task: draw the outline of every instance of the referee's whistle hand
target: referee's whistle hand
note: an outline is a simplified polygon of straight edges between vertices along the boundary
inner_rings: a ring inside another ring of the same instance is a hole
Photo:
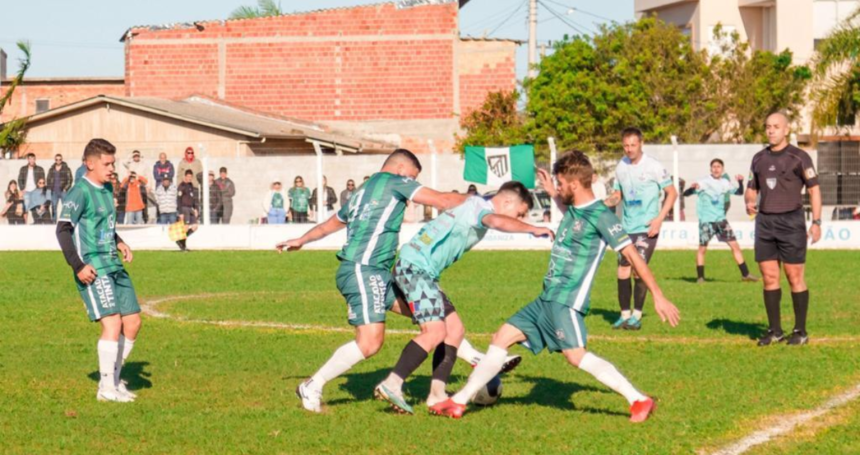
[[[746,204],[747,214],[751,216],[755,215],[757,214],[757,210],[755,202],[751,202]]]

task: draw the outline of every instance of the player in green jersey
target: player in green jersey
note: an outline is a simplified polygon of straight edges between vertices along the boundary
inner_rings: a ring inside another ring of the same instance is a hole
[[[90,320],[99,322],[102,330],[97,347],[100,377],[97,398],[100,401],[130,402],[137,396],[128,390],[120,377],[123,364],[131,351],[141,326],[140,309],[132,283],[122,264],[119,253],[126,262],[131,262],[133,258],[131,250],[116,233],[116,213],[110,180],[115,168],[115,146],[102,139],[93,139],[86,146],[83,159],[87,169],[85,177],[77,181],[64,200],[57,227],[57,237],[66,260],[74,271],[77,288],[85,304]]]
[[[407,201],[434,207],[440,210],[447,210],[464,202],[467,196],[451,193],[441,193],[424,187],[415,181],[421,170],[421,164],[414,154],[404,149],[397,149],[387,158],[380,172],[373,175],[354,194],[347,205],[326,221],[316,226],[299,238],[279,243],[276,247],[278,251],[296,251],[306,244],[323,238],[346,227],[348,240],[337,256],[341,263],[336,275],[337,287],[347,302],[349,323],[355,327],[355,340],[341,346],[327,362],[310,378],[299,385],[295,391],[304,408],[313,412],[321,412],[322,389],[325,383],[343,374],[359,362],[376,354],[382,346],[384,339],[384,324],[386,313],[395,302],[391,271],[399,243],[399,235]]]
[[[393,310],[404,307],[400,312],[410,315],[422,332],[408,343],[391,373],[375,390],[375,397],[388,401],[397,412],[412,414],[413,410],[403,397],[402,384],[433,352],[433,378],[427,404],[431,406],[448,399],[445,388],[456,358],[458,349],[464,337],[465,329],[453,305],[439,285],[440,274],[482,239],[489,229],[514,233],[525,233],[552,238],[553,232],[547,228],[530,225],[519,220],[527,215],[533,204],[531,194],[521,182],[507,182],[490,201],[474,195],[456,208],[441,214],[422,228],[401,250],[394,272],[394,281],[402,297]],[[506,359],[507,372],[519,363],[520,356]]]
[[[430,408],[432,413],[457,418],[462,417],[467,404],[480,389],[499,373],[511,345],[521,343],[537,355],[545,348],[553,352],[561,352],[569,363],[593,375],[597,380],[625,397],[631,405],[631,422],[641,422],[648,418],[654,408],[654,401],[641,393],[610,363],[586,350],[586,332],[583,320],[589,309],[591,288],[607,245],[626,257],[652,293],[656,312],[662,320],[676,326],[679,320],[679,313],[676,307],[664,297],[644,259],[640,256],[615,214],[601,201],[596,199],[591,188],[593,169],[586,155],[579,151],[571,151],[563,155],[554,165],[553,172],[557,180],[557,189],[553,186],[549,174],[542,170],[540,176],[545,188],[565,212],[558,229],[552,250],[549,267],[540,296],[513,316],[496,332],[486,355],[471,374],[465,387],[451,398]]]

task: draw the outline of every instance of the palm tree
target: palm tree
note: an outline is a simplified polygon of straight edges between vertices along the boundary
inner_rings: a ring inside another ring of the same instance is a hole
[[[284,14],[280,7],[280,3],[277,3],[273,0],[258,0],[257,7],[246,6],[242,6],[233,11],[230,16],[230,19],[250,19],[254,18],[280,16]]]
[[[813,130],[822,130],[828,126],[843,125],[853,126],[855,117],[860,111],[860,28],[855,23],[860,14],[859,8],[835,29],[819,46],[813,61],[815,76],[812,93],[813,109],[812,116]]]
[[[26,124],[26,119],[15,118],[9,121],[4,124],[0,124],[0,150],[4,151],[16,151],[25,142],[26,136],[26,132],[24,128]],[[17,86],[21,84],[25,74],[30,67],[31,59],[30,45],[28,42],[20,41],[16,44],[24,56],[20,60],[19,71],[0,100],[0,114],[9,102]]]

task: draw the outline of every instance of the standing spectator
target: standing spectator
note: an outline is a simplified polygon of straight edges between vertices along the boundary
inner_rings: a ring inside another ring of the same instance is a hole
[[[147,203],[145,184],[146,186],[146,179],[138,176],[136,172],[130,172],[129,176],[122,183],[123,192],[125,195],[125,204],[126,224],[145,224],[143,214],[146,209],[146,201]]]
[[[166,154],[162,152],[159,155],[159,160],[154,164],[153,169],[154,185],[157,185],[166,178],[173,182],[175,175],[175,170],[173,165],[167,158]]]
[[[363,183],[366,183],[370,178],[370,176],[364,176],[363,181]]]
[[[138,181],[143,182],[147,181],[145,177],[146,173],[146,167],[144,163],[141,158],[141,154],[139,150],[134,150],[130,159],[126,160],[123,164],[129,175],[133,173],[138,176]]]
[[[158,220],[158,224],[174,224],[177,220],[177,189],[170,178],[163,177],[160,184],[155,191],[156,203],[159,209]]]
[[[236,192],[234,183],[227,175],[227,167],[220,167],[220,177],[217,182],[221,188],[222,194],[222,202],[223,206],[221,214],[219,214],[220,222],[223,224],[230,224],[233,210],[233,198]]]
[[[194,183],[193,172],[190,168],[183,172],[184,179],[177,189],[177,200],[179,212],[185,224],[190,225],[196,224],[199,211],[199,205],[200,195],[199,190]]]
[[[470,184],[467,189],[467,194],[471,196],[480,196],[477,189],[476,185],[472,184]]]
[[[4,197],[6,203],[2,212],[0,212],[0,216],[4,216],[7,218],[9,225],[21,225],[26,224],[26,213],[24,207],[23,197],[15,180],[11,180],[8,185]]]
[[[48,189],[44,178],[42,178],[37,181],[37,189],[30,194],[30,212],[33,217],[33,224],[50,224],[52,220],[51,211],[51,193]]]
[[[25,209],[30,211],[31,205],[29,199],[31,192],[37,189],[37,183],[39,179],[45,179],[45,174],[44,169],[36,164],[36,159],[34,153],[28,153],[27,158],[28,164],[20,169],[18,180],[18,187],[23,193],[25,204]]]
[[[123,191],[122,186],[118,179],[118,174],[114,172],[111,176],[110,183],[112,190],[114,199],[114,203],[116,211],[116,224],[124,224],[125,216],[125,194]]]
[[[304,186],[303,177],[297,176],[294,182],[294,186],[289,190],[288,194],[290,201],[290,208],[291,218],[293,223],[308,223],[308,216],[309,202],[311,194],[309,190]]]
[[[52,221],[56,223],[57,211],[57,205],[59,201],[65,199],[66,192],[70,189],[73,183],[73,178],[72,173],[69,167],[63,160],[62,155],[58,154],[55,157],[55,164],[48,170],[47,185],[51,192],[51,207]]]
[[[192,147],[188,147],[185,151],[184,159],[181,160],[178,166],[177,173],[184,178],[186,171],[191,170],[193,177],[191,182],[195,189],[199,189],[202,184],[203,175],[202,164],[200,160],[196,159],[194,150]],[[189,223],[186,218],[186,224],[195,224],[193,223]]]
[[[355,182],[351,179],[347,181],[346,189],[341,192],[340,197],[340,203],[341,207],[346,207],[349,203],[350,200],[355,193]]]
[[[277,181],[272,184],[271,189],[266,195],[263,201],[264,212],[266,212],[268,224],[284,224],[286,218],[285,203],[285,199],[282,189],[281,182]],[[304,216],[307,216],[306,211]]]
[[[337,196],[334,189],[327,185],[327,178],[323,175],[323,186],[325,189],[325,203],[326,209],[328,214],[332,214],[334,210],[334,204],[338,201]],[[317,188],[314,188],[310,200],[309,204],[311,211],[317,211]]]
[[[209,171],[208,175],[209,187],[209,218],[211,224],[218,224],[219,215],[223,208],[223,200],[221,187],[216,181],[214,171]]]

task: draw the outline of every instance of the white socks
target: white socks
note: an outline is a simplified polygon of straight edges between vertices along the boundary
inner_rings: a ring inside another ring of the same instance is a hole
[[[457,357],[473,365],[477,365],[484,358],[484,354],[474,348],[468,340],[464,338],[460,344],[457,351]]]
[[[616,392],[624,396],[631,405],[635,402],[646,399],[646,397],[633,387],[633,385],[609,362],[589,352],[585,354],[580,363],[579,368],[595,377],[600,382]]]
[[[642,314],[643,314],[642,310],[635,310],[634,308],[633,312],[633,316],[635,316],[637,320],[641,320],[642,318]]]
[[[114,375],[114,385],[118,386],[120,382],[120,377],[122,368],[134,345],[134,340],[128,339],[124,336],[120,335],[117,348],[117,354],[115,358]]]
[[[507,354],[507,350],[490,344],[487,353],[471,374],[465,387],[454,395],[452,398],[455,403],[462,404],[467,404],[470,399],[483,387],[499,373],[504,365]]]
[[[355,365],[365,359],[356,341],[352,341],[337,349],[330,359],[312,376],[307,386],[321,391],[325,383],[341,375],[349,370]]]
[[[626,320],[630,318],[632,314],[631,310],[622,310],[621,313],[621,317]]]
[[[114,376],[118,353],[118,342],[114,341],[103,340],[99,339],[97,346],[97,349],[99,361],[99,367],[100,379],[99,386],[102,387],[108,385],[114,386]]]

